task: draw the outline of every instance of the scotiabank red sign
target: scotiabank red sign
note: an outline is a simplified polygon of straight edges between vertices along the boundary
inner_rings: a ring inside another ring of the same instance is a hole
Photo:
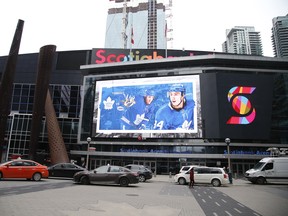
[[[117,62],[124,62],[131,61],[148,60],[165,58],[167,55],[167,58],[177,57],[188,56],[201,55],[205,55],[212,54],[212,52],[202,51],[194,51],[172,50],[166,50],[168,51],[161,49],[162,50],[140,49],[135,49],[131,50],[127,49],[92,49],[91,64],[99,64]]]

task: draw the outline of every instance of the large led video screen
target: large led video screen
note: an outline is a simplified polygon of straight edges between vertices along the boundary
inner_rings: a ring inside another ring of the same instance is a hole
[[[202,118],[203,124],[205,124],[205,131],[203,136],[208,139],[212,139],[219,138],[223,140],[227,137],[234,139],[246,139],[265,140],[270,139],[272,112],[273,84],[274,79],[272,74],[256,74],[234,73],[221,73],[207,74],[201,74],[200,83],[201,86],[206,86],[201,90]]]
[[[126,79],[118,80],[114,80],[96,81],[95,89],[94,117],[93,121],[95,125],[94,130],[95,135],[104,134],[131,134],[136,133],[147,134],[151,137],[156,136],[159,138],[163,134],[193,134],[193,137],[201,137],[201,131],[199,129],[201,123],[200,106],[200,98],[199,75],[192,75],[188,76],[159,77],[151,78]]]

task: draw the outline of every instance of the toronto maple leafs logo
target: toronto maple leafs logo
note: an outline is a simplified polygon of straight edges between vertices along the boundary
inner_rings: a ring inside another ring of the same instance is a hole
[[[192,121],[189,121],[189,122],[186,120],[185,120],[182,125],[182,129],[189,130],[190,127],[192,123]]]
[[[103,102],[105,111],[106,110],[111,110],[112,109],[115,102],[115,100],[112,100],[111,97],[108,97],[106,101],[105,99]]]
[[[148,120],[146,119],[145,118],[145,113],[141,114],[143,115],[138,114],[137,113],[136,118],[134,122],[132,122],[136,125],[138,125],[144,120]]]

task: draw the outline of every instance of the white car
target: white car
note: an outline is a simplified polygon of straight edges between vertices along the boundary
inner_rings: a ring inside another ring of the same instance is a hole
[[[228,175],[223,168],[215,167],[194,167],[194,178],[195,184],[199,183],[204,184],[212,184],[212,186],[217,187],[221,186],[222,185],[229,184],[229,180]],[[175,182],[181,184],[179,185],[184,185],[190,182],[190,175],[189,171],[185,171],[187,172],[182,172],[177,174],[173,177]]]

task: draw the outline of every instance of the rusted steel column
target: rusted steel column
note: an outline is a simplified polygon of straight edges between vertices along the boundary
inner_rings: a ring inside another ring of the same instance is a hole
[[[47,94],[45,106],[46,124],[47,128],[48,138],[50,153],[51,160],[51,164],[53,164],[65,162],[69,162],[69,160],[67,152],[62,135],[56,116],[56,115],[52,101],[49,90],[48,89]]]
[[[24,25],[24,21],[22,20],[18,20],[18,24],[17,25],[12,43],[7,61],[5,68],[3,72],[0,87],[0,162],[2,161],[3,147],[3,146],[7,144],[5,140],[5,135],[7,123],[7,120],[10,113],[11,102],[12,96],[14,77],[16,69],[17,60],[20,46],[22,35]]]
[[[51,71],[52,71],[56,47],[55,45],[47,45],[40,48],[38,60],[38,67],[36,83],[34,98],[33,110],[30,141],[29,146],[29,159],[35,160],[36,152],[38,147],[38,143],[41,126],[42,119],[44,112],[45,102],[49,85]]]

